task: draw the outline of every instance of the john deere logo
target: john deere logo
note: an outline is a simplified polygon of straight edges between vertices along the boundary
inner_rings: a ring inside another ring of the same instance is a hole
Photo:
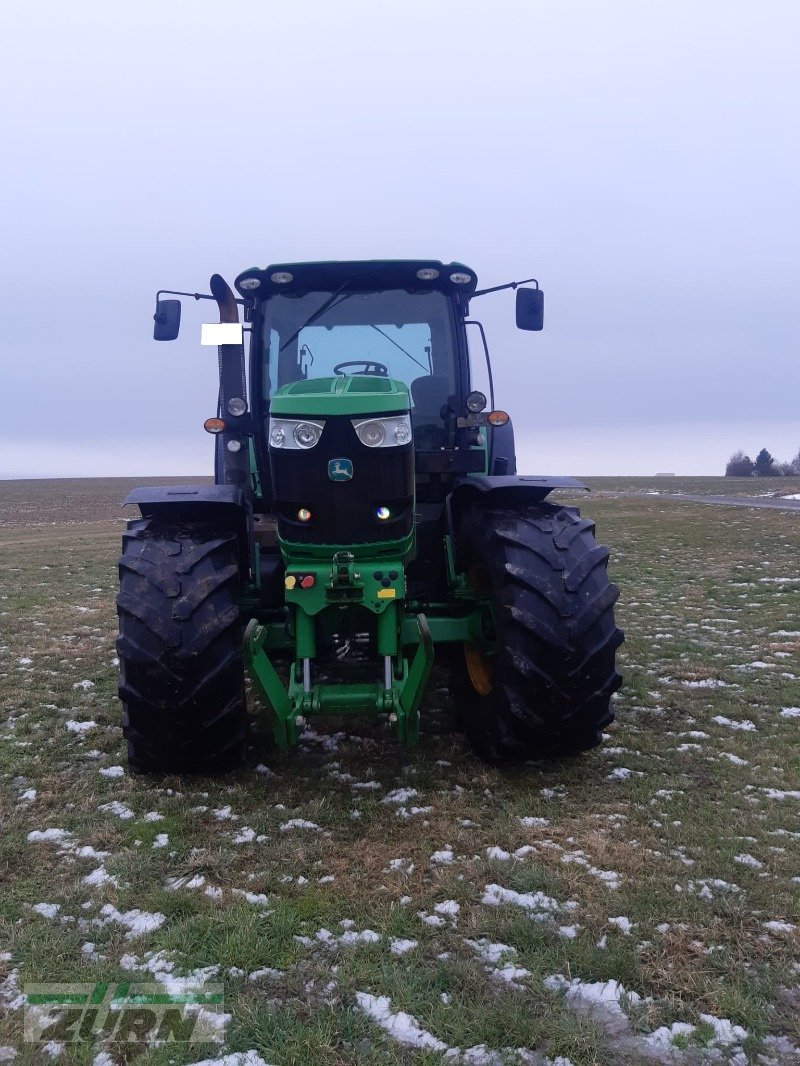
[[[353,475],[353,464],[349,459],[343,458],[330,460],[328,464],[328,474],[331,481],[338,482],[344,482],[352,479]]]

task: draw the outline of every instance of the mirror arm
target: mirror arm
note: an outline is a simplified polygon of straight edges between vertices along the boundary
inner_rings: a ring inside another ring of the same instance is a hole
[[[526,284],[533,283],[537,289],[539,288],[538,279],[532,278],[500,285],[475,291],[471,296],[471,299],[490,293],[511,288],[515,290],[518,286]]]
[[[494,391],[492,369],[487,340],[483,326],[481,322],[477,320],[465,320],[465,326],[470,325],[476,325],[480,332],[483,344],[487,370],[490,396],[490,411],[494,411]]]
[[[178,291],[172,290],[159,290],[156,295],[157,303],[162,295],[177,295],[191,297],[198,301],[202,299],[209,300],[215,300],[214,295]],[[244,305],[246,301],[242,299],[236,299],[236,303]]]

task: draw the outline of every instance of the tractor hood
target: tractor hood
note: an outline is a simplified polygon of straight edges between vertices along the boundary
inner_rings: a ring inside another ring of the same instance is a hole
[[[404,382],[389,378],[370,375],[340,376],[317,378],[290,383],[277,390],[270,403],[270,413],[277,416],[350,415],[375,415],[407,412],[410,408],[409,390]]]

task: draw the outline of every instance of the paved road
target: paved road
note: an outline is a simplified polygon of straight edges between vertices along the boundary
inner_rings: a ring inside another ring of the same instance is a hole
[[[668,499],[701,504],[787,510],[800,510],[800,500],[793,500],[774,498],[741,497],[720,495],[699,495],[676,493],[661,493],[657,495],[652,493],[643,492],[635,495],[657,499]]]

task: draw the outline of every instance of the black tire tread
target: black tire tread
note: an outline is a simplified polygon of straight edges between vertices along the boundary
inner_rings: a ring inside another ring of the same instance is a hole
[[[490,761],[499,763],[523,759],[576,754],[600,743],[602,729],[614,719],[611,698],[622,682],[615,665],[615,652],[625,637],[615,624],[613,609],[620,591],[607,577],[608,549],[594,542],[594,522],[580,517],[578,509],[542,503],[519,510],[474,506],[464,515],[459,533],[459,549],[468,567],[476,563],[489,575],[497,634],[494,690],[485,697],[476,693],[462,664],[454,671],[453,686],[459,717],[475,750]]]
[[[119,563],[120,587],[117,603],[119,620],[119,693],[123,708],[123,732],[127,742],[129,767],[135,772],[218,772],[242,765],[247,750],[247,727],[242,644],[242,623],[237,601],[240,577],[235,535],[201,523],[173,525],[154,519],[138,519],[131,522],[123,537],[123,553]]]

